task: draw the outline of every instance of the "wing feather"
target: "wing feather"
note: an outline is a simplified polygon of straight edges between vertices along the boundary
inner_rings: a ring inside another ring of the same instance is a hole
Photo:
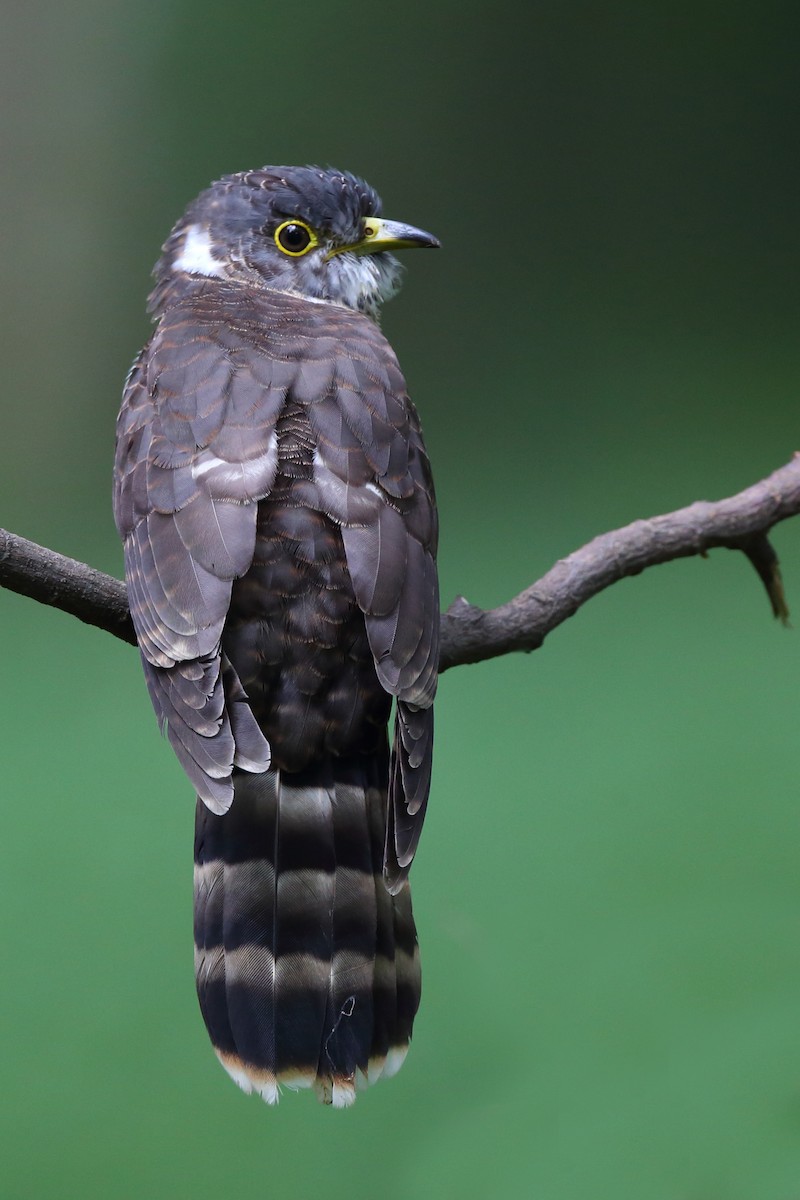
[[[233,580],[246,573],[253,559],[258,501],[270,492],[277,468],[276,424],[286,397],[286,373],[210,307],[186,302],[168,310],[128,377],[118,425],[115,482],[115,517],[124,542],[129,599],[151,697],[158,717],[199,794],[214,811],[224,812],[232,800],[231,773],[234,765],[259,772],[269,765],[269,747],[251,712],[237,675],[220,650]]]
[[[225,811],[232,799],[230,775],[234,764],[250,770],[265,770],[270,756],[237,675],[219,649],[234,580],[247,572],[253,559],[257,503],[270,492],[277,469],[277,422],[288,397],[306,406],[315,444],[313,477],[293,480],[294,501],[326,512],[340,527],[349,572],[382,686],[398,699],[391,771],[385,873],[393,891],[404,879],[418,840],[430,782],[433,701],[438,669],[439,603],[435,560],[438,531],[433,484],[416,414],[392,350],[372,321],[334,306],[309,306],[292,297],[270,296],[268,322],[263,297],[223,296],[224,285],[211,284],[204,292],[169,309],[129,376],[118,426],[114,515],[125,544],[129,596],[153,705],[198,793],[215,812]]]
[[[389,887],[397,891],[407,873],[419,838],[429,790],[432,755],[432,704],[436,688],[439,651],[439,606],[436,556],[438,529],[433,483],[416,413],[392,351],[377,329],[362,322],[358,341],[344,336],[337,355],[332,384],[313,401],[309,415],[316,438],[314,481],[318,503],[340,524],[348,567],[356,598],[364,618],[380,684],[398,700],[389,789],[389,814],[384,867]]]

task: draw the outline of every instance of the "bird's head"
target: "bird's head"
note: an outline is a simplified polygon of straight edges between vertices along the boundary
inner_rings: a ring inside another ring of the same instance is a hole
[[[150,298],[150,309],[158,313],[184,294],[193,281],[211,277],[292,293],[310,300],[340,304],[376,318],[381,304],[398,290],[402,267],[390,251],[403,248],[439,246],[438,239],[412,226],[381,218],[381,199],[367,183],[348,173],[311,167],[270,167],[223,177],[194,200],[171,233],[155,270],[156,286]]]

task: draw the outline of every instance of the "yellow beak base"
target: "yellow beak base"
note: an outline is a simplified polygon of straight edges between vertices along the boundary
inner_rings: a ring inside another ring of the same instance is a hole
[[[390,250],[414,248],[439,248],[440,241],[432,235],[413,226],[403,223],[375,217],[364,218],[363,238],[355,243],[335,248],[328,253],[327,258],[346,252],[358,254],[372,254]]]

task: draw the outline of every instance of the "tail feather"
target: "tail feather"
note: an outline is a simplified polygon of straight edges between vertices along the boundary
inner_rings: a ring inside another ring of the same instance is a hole
[[[325,1032],[318,1068],[318,1091],[322,1099],[341,1105],[351,1103],[354,1098],[356,1071],[367,1073],[373,1035],[373,999],[377,928],[377,914],[369,807],[381,798],[371,786],[363,777],[357,782],[346,778],[331,779],[335,805],[334,836],[337,864],[334,880],[333,921]]]
[[[313,1086],[322,1100],[340,1107],[353,1102],[356,1082],[370,1082],[397,1069],[407,1048],[420,994],[419,959],[408,884],[390,896],[382,876],[386,814],[385,762],[361,757],[345,762],[334,758],[296,775],[273,770],[260,775],[235,775],[235,800],[229,812],[215,816],[198,800],[195,848],[195,950],[198,998],[211,1040],[224,1066],[245,1091],[258,1091],[268,1103],[278,1100],[280,1086]]]
[[[277,1079],[308,1087],[315,1078],[315,1064],[311,1062],[309,1048],[319,1045],[325,1020],[327,976],[332,944],[332,910],[336,862],[334,845],[332,800],[329,788],[312,780],[305,781],[276,772],[279,831],[275,852],[277,895],[273,939],[275,959],[275,995],[264,997],[264,1006],[269,1009],[275,1029],[275,1048],[272,1068]],[[258,978],[254,978],[254,989],[258,993]],[[260,780],[270,783],[269,775]]]
[[[411,905],[410,889],[407,884],[394,897],[394,917],[396,996],[397,1009],[395,1028],[395,1043],[392,1049],[403,1049],[410,1041],[413,1022],[418,1007],[421,984],[420,959]]]
[[[374,972],[373,1015],[374,1023],[371,1053],[367,1074],[368,1082],[376,1082],[383,1074],[387,1057],[395,1037],[397,1013],[394,920],[394,900],[387,888],[383,873],[386,812],[382,803],[373,803],[369,810],[372,857],[373,883],[376,902],[377,920],[376,954]],[[376,787],[374,794],[380,798],[380,791]]]

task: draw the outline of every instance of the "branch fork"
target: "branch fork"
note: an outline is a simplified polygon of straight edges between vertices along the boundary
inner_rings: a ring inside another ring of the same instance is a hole
[[[773,526],[800,513],[800,452],[789,463],[738,494],[716,502],[698,501],[674,512],[635,522],[601,535],[554,564],[546,574],[508,602],[486,611],[457,596],[442,617],[440,671],[518,651],[529,652],[539,647],[547,635],[575,613],[588,600],[612,584],[655,565],[722,547],[745,553],[765,587],[774,615],[786,624],[788,615],[778,559],[768,537]],[[132,645],[136,642],[123,582],[17,535],[0,529],[0,586],[59,609]]]

